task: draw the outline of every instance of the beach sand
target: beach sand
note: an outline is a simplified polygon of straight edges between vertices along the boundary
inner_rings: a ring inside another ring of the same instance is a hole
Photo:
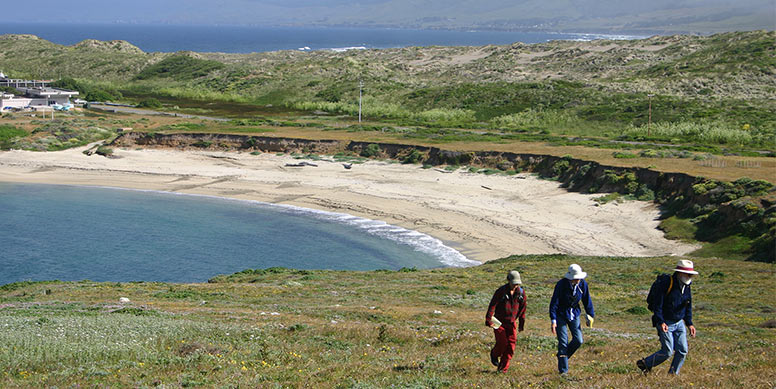
[[[601,195],[573,193],[560,188],[557,182],[542,180],[529,175],[508,176],[476,174],[461,170],[451,173],[438,169],[380,161],[371,161],[345,169],[341,163],[330,161],[309,161],[318,167],[285,167],[287,163],[302,162],[289,156],[232,152],[182,151],[163,149],[114,149],[115,158],[82,154],[85,147],[56,152],[0,151],[0,181],[10,182],[103,186],[209,195],[291,205],[350,214],[377,220],[422,232],[437,238],[474,260],[487,261],[515,254],[537,254],[558,253],[601,256],[638,256],[683,255],[698,247],[665,239],[657,228],[659,212],[655,204],[635,201],[598,205],[592,200]]]

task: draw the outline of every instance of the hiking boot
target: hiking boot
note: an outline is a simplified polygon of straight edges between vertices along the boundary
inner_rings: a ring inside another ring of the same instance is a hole
[[[649,373],[651,369],[647,366],[645,360],[643,359],[639,359],[641,360],[637,360],[636,363],[637,367],[641,370],[641,372],[645,375]]]
[[[490,358],[491,358],[491,362],[494,366],[498,367],[499,365],[499,360],[498,356],[495,356],[491,351]]]

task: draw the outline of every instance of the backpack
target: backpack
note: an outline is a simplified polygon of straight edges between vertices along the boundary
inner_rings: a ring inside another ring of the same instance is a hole
[[[671,291],[673,286],[673,277],[668,274],[660,274],[652,284],[648,293],[647,299],[648,309],[654,313],[657,297],[661,286],[668,284],[665,294],[666,297]]]

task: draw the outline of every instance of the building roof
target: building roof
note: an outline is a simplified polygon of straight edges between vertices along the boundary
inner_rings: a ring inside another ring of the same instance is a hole
[[[20,91],[24,92],[26,95],[36,97],[41,97],[64,96],[74,96],[79,94],[79,92],[60,89],[44,87],[42,88],[20,88]]]

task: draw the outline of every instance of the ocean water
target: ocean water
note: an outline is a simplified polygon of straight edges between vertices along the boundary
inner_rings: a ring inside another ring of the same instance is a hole
[[[301,49],[318,50],[352,48],[390,48],[414,46],[478,46],[491,44],[502,45],[516,42],[535,43],[553,40],[634,39],[638,36],[538,32],[470,31],[389,29],[276,27],[232,26],[137,25],[131,24],[68,24],[0,22],[0,34],[33,34],[58,44],[71,45],[86,39],[109,40],[125,40],[148,52],[169,52],[182,51],[243,53]]]
[[[217,274],[229,274],[246,269],[278,266],[300,269],[330,269],[351,270],[398,269],[404,267],[430,268],[448,266],[469,266],[477,264],[435,238],[381,222],[340,214],[256,202],[148,191],[71,186],[0,183],[0,284],[26,280],[53,280],[202,282]]]

